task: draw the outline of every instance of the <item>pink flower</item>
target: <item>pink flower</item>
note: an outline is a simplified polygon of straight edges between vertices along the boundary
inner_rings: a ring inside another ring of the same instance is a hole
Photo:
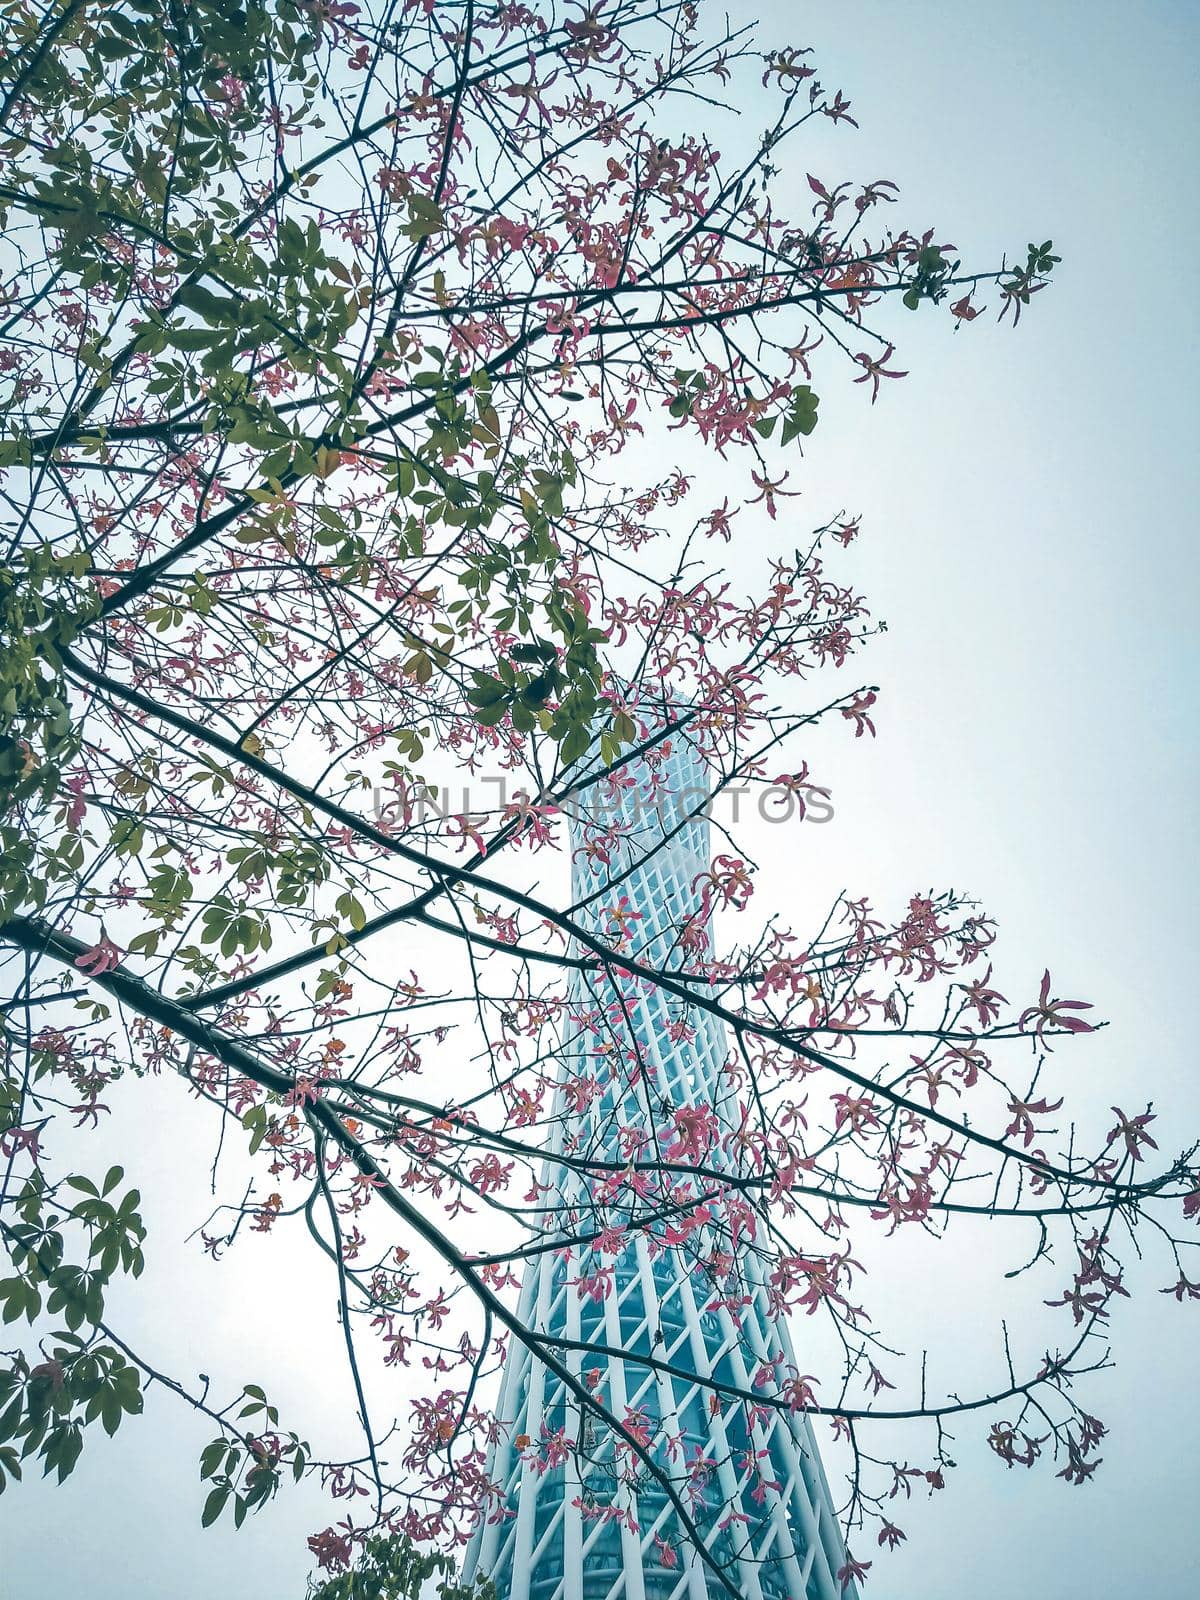
[[[1127,1154],[1136,1162],[1142,1160],[1141,1146],[1146,1145],[1153,1149],[1158,1149],[1155,1139],[1146,1131],[1148,1124],[1156,1118],[1148,1106],[1146,1113],[1133,1117],[1128,1117],[1120,1108],[1113,1106],[1113,1110],[1118,1119],[1117,1126],[1110,1131],[1106,1141],[1110,1145],[1120,1137],[1124,1142]]]
[[[353,1550],[352,1541],[348,1533],[342,1533],[332,1527],[308,1538],[308,1546],[315,1556],[319,1569],[335,1572],[343,1571],[349,1566]],[[341,1528],[347,1528],[348,1524],[342,1523]]]
[[[894,354],[894,345],[888,344],[884,352],[873,360],[868,353],[860,353],[853,358],[864,368],[862,375],[854,380],[857,383],[870,382],[872,387],[871,403],[874,404],[879,395],[881,378],[903,378],[907,372],[886,368],[885,363]]]
[[[1064,1103],[1062,1097],[1051,1103],[1044,1097],[1035,1101],[1023,1102],[1014,1098],[1009,1102],[1008,1109],[1013,1115],[1013,1120],[1006,1129],[1005,1138],[1020,1135],[1026,1148],[1030,1146],[1036,1134],[1032,1118],[1036,1115],[1049,1115],[1061,1108]]]
[[[589,1298],[597,1304],[603,1303],[611,1293],[613,1286],[613,1267],[602,1266],[593,1273],[568,1281],[577,1288],[579,1299]]]
[[[88,808],[82,794],[86,784],[85,776],[77,775],[68,780],[66,787],[73,797],[67,805],[65,820],[70,831],[76,832]]]
[[[1066,1012],[1091,1009],[1091,1003],[1050,998],[1051,977],[1046,968],[1041,984],[1038,1002],[1024,1011],[1020,1016],[1018,1025],[1024,1031],[1033,1022],[1033,1032],[1039,1044],[1044,1045],[1048,1051],[1051,1047],[1045,1036],[1045,1030],[1048,1026],[1057,1031],[1080,1033],[1094,1031],[1094,1025],[1078,1017],[1065,1015]]]
[[[652,1426],[650,1418],[644,1410],[626,1406],[623,1421],[624,1430],[644,1449],[649,1448],[652,1442]]]
[[[114,969],[119,965],[122,953],[116,945],[106,936],[102,936],[98,943],[75,959],[74,965],[77,969],[94,977],[100,976]]]
[[[662,1567],[668,1569],[674,1569],[678,1563],[678,1556],[675,1548],[659,1536],[655,1534],[654,1543],[659,1562]]]
[[[836,1576],[843,1593],[848,1589],[852,1581],[865,1579],[866,1574],[872,1563],[856,1561],[847,1551],[846,1564],[838,1569]]]
[[[843,708],[841,713],[843,717],[855,723],[855,738],[861,737],[864,731],[869,731],[874,738],[876,729],[869,713],[872,706],[876,703],[877,695],[873,689],[855,698],[851,705]]]
[[[700,1162],[712,1147],[719,1133],[719,1125],[713,1112],[708,1107],[684,1107],[673,1112],[674,1137],[664,1151],[665,1158],[672,1161],[682,1160]]]
[[[967,1003],[975,1009],[981,1026],[988,1026],[998,1018],[1000,1005],[1007,1004],[1006,998],[996,990],[988,987],[992,974],[992,968],[990,964],[983,977],[970,984],[961,986],[967,997]]]
[[[783,486],[791,474],[785,471],[779,480],[770,480],[765,474],[761,477],[751,469],[751,479],[761,493],[745,503],[750,504],[765,503],[769,518],[773,520],[777,517],[777,498],[783,496],[796,497],[801,491],[786,491]]]
[[[784,1401],[792,1412],[801,1411],[816,1405],[817,1401],[812,1385],[820,1381],[814,1376],[795,1373],[784,1379],[779,1388],[779,1398]]]

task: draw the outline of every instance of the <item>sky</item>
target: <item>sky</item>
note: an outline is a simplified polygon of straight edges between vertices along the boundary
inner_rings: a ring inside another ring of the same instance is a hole
[[[823,80],[848,94],[862,127],[798,150],[794,206],[803,204],[804,171],[898,181],[905,210],[981,261],[1050,236],[1064,261],[1017,333],[982,320],[960,334],[933,322],[906,337],[907,376],[869,406],[865,389],[831,382],[791,505],[805,529],[842,507],[863,516],[864,537],[845,564],[889,627],[871,648],[869,677],[882,686],[878,740],[816,739],[808,760],[834,797],[834,821],[760,839],[779,866],[760,892],[789,910],[821,907],[843,886],[894,906],[919,887],[969,888],[1000,921],[1002,970],[1016,993],[1031,993],[1048,964],[1059,992],[1093,999],[1112,1025],[1071,1057],[1080,1097],[1103,1119],[1111,1104],[1155,1101],[1162,1152],[1173,1154],[1200,1120],[1200,1098],[1184,1015],[1196,972],[1195,695],[1196,513],[1195,300],[1187,288],[1196,241],[1194,65],[1200,40],[1200,6],[1019,0],[997,7],[860,0],[853,7],[756,5],[764,39],[813,45]],[[1118,1367],[1094,1380],[1094,1408],[1110,1425],[1103,1469],[1084,1489],[1001,1466],[966,1427],[955,1445],[960,1468],[943,1497],[904,1508],[908,1545],[874,1567],[867,1600],[990,1600],[1025,1591],[1045,1600],[1101,1600],[1131,1593],[1167,1600],[1193,1592],[1198,1406],[1188,1350],[1196,1345],[1195,1316],[1158,1293],[1162,1270],[1113,1318]],[[66,1488],[29,1483],[0,1500],[0,1600],[85,1595],[91,1600],[198,1600],[217,1594],[299,1600],[307,1567],[303,1535],[329,1520],[318,1497],[301,1488],[243,1529],[199,1531],[196,1455],[208,1438],[160,1391],[112,1443],[91,1442]],[[345,1407],[330,1286],[299,1271],[308,1254],[282,1237],[203,1272],[191,1250],[152,1265],[151,1293],[128,1303],[148,1349],[172,1350],[182,1371],[219,1358],[238,1382],[271,1375],[272,1393],[325,1432]],[[999,1238],[977,1223],[930,1253],[921,1241],[888,1251],[874,1297],[893,1337],[914,1347],[930,1314],[952,1328],[945,1387],[968,1387],[993,1370]],[[173,1083],[136,1084],[147,1134],[141,1170],[154,1238],[181,1241],[198,1223],[209,1151],[154,1136],[186,1112]],[[734,546],[730,566],[753,568],[755,552]]]

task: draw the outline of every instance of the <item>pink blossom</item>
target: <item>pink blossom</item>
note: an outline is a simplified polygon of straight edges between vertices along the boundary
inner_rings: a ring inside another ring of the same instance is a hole
[[[666,1159],[674,1161],[683,1160],[700,1164],[719,1136],[719,1125],[713,1111],[707,1107],[684,1107],[673,1112],[674,1136],[664,1152]]]
[[[77,969],[94,977],[98,977],[114,969],[119,965],[122,953],[118,947],[106,936],[102,936],[98,943],[77,957],[74,964]]]
[[[1066,1012],[1092,1009],[1090,1003],[1050,997],[1051,976],[1046,968],[1041,983],[1038,1002],[1024,1011],[1019,1018],[1018,1025],[1024,1032],[1033,1024],[1032,1030],[1039,1044],[1044,1045],[1048,1051],[1051,1047],[1045,1036],[1045,1031],[1049,1026],[1056,1031],[1067,1031],[1077,1033],[1094,1031],[1094,1025],[1081,1018],[1067,1015]]]

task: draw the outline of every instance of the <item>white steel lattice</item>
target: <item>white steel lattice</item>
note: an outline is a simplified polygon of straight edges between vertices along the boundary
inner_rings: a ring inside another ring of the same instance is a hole
[[[562,1361],[619,1418],[635,1415],[717,1560],[746,1600],[845,1600],[836,1574],[847,1558],[808,1419],[779,1406],[749,1405],[734,1390],[775,1397],[798,1372],[786,1322],[772,1311],[758,1256],[692,1204],[686,1223],[633,1230],[623,1251],[585,1244],[532,1256],[522,1284],[521,1317],[536,1331],[563,1340]],[[492,1576],[502,1600],[700,1600],[725,1592],[684,1536],[674,1507],[660,1484],[588,1416],[554,1373],[514,1340],[496,1409],[503,1430],[489,1466],[503,1497],[472,1537],[465,1571]],[[651,985],[614,987],[614,976],[584,971],[573,975],[551,1145],[553,1153],[612,1163],[613,1187],[575,1177],[551,1157],[542,1178],[553,1192],[553,1226],[563,1228],[562,1207],[570,1208],[582,1235],[620,1225],[630,1214],[619,1181],[639,1138],[652,1138],[675,1107],[706,1107],[727,1133],[737,1126],[737,1098],[724,1072],[726,1042],[719,1021]],[[580,922],[611,939],[616,917],[624,917],[629,947],[645,965],[681,970],[687,965],[679,930],[700,911],[699,883],[709,868],[707,822],[697,812],[707,794],[707,771],[691,739],[675,733],[574,818],[573,897]],[[674,1370],[665,1372],[638,1361],[640,1355]],[[719,1145],[706,1164],[728,1159]]]

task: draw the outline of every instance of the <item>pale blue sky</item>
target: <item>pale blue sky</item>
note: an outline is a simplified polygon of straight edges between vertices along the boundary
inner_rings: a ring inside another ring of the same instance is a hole
[[[1196,401],[1196,309],[1186,266],[1197,243],[1195,68],[1200,12],[1194,4],[1017,3],[1000,6],[865,2],[849,8],[767,8],[784,16],[863,116],[853,149],[856,175],[896,178],[912,215],[976,254],[1052,237],[1064,259],[1055,281],[1015,334],[982,326],[909,347],[911,374],[866,414],[836,400],[837,421],[810,456],[806,503],[819,512],[822,495],[864,513],[861,582],[890,626],[871,654],[869,675],[883,686],[879,740],[869,749],[832,741],[820,762],[838,801],[837,821],[806,839],[791,896],[850,886],[900,895],[922,883],[971,889],[1000,919],[998,971],[1029,992],[1047,961],[1067,991],[1098,1001],[1113,1027],[1070,1059],[1083,1080],[1073,1091],[1104,1117],[1111,1103],[1154,1098],[1172,1155],[1200,1117],[1194,1052],[1184,1011],[1195,988]],[[1157,1292],[1162,1270],[1141,1277],[1147,1296],[1113,1317],[1118,1369],[1095,1382],[1094,1407],[1110,1424],[1103,1469],[1085,1489],[1003,1468],[962,1428],[955,1485],[937,1505],[907,1513],[908,1546],[876,1567],[866,1594],[880,1600],[989,1600],[1024,1592],[1046,1600],[1179,1600],[1196,1590],[1194,1317]],[[979,1337],[958,1350],[963,1388],[993,1368],[996,1301],[980,1265],[1001,1241],[982,1228],[938,1249],[955,1252],[961,1293],[939,1252],[914,1251],[910,1272],[892,1278],[891,1327],[918,1333],[929,1296]]]
[[[1048,961],[1067,991],[1097,1000],[1114,1026],[1078,1056],[1081,1093],[1104,1114],[1115,1097],[1156,1099],[1171,1152],[1200,1115],[1185,1007],[1195,986],[1195,696],[1196,512],[1193,249],[1197,248],[1195,74],[1200,18],[1197,5],[1014,0],[1003,6],[858,2],[851,6],[755,6],[780,40],[814,45],[824,80],[849,94],[863,129],[822,143],[822,171],[898,180],[906,208],[980,259],[1052,235],[1065,261],[1022,330],[920,328],[907,347],[912,374],[869,409],[862,389],[829,388],[803,475],[803,527],[842,505],[863,513],[866,537],[851,569],[890,626],[870,657],[869,675],[884,686],[878,742],[832,740],[813,746],[812,764],[835,791],[836,822],[801,832],[780,896],[817,905],[842,885],[890,899],[930,884],[971,888],[1002,921],[1004,973],[1029,990]],[[875,1566],[867,1600],[991,1600],[1026,1591],[1044,1600],[1180,1600],[1193,1591],[1197,1408],[1188,1351],[1197,1345],[1194,1315],[1152,1292],[1114,1317],[1119,1370],[1098,1380],[1094,1406],[1112,1427],[1100,1476],[1083,1490],[1004,1469],[962,1429],[957,1481],[936,1504],[907,1512],[908,1547]],[[51,1491],[33,1483],[0,1499],[0,1600],[86,1595],[89,1600],[205,1600],[216,1594],[300,1600],[306,1533],[328,1519],[303,1490],[236,1534],[199,1530],[195,1456],[207,1437],[167,1399],[152,1398],[145,1421],[88,1447],[69,1487]],[[230,1375],[265,1378],[266,1351],[280,1349],[282,1399],[324,1424],[349,1397],[329,1388],[338,1367],[330,1285],[301,1286],[286,1244],[203,1273],[195,1258],[150,1269],[155,1306],[138,1311],[151,1348],[178,1350],[177,1318],[206,1329],[180,1366],[211,1365],[211,1333],[225,1342]],[[906,1245],[884,1297],[900,1332],[932,1295],[979,1334],[955,1353],[963,1387],[991,1369],[993,1305],[980,1273],[992,1240],[984,1230],[946,1245],[941,1263]],[[145,1180],[157,1240],[180,1239],[198,1220],[186,1190],[202,1194],[207,1150],[167,1159],[148,1137]],[[139,1085],[149,1129],[182,1111],[174,1084]]]

